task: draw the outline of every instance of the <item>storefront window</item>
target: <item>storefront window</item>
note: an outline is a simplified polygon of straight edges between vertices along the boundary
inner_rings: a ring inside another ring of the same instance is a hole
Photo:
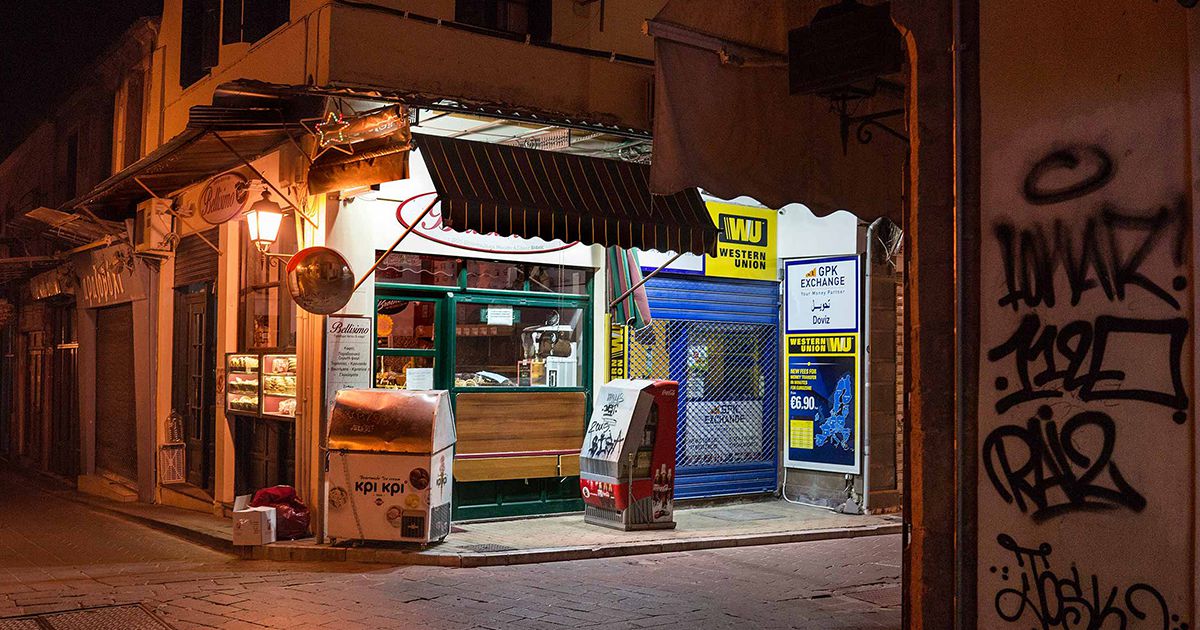
[[[281,264],[271,265],[268,257],[259,252],[249,238],[247,226],[242,223],[242,240],[240,306],[240,346],[242,350],[295,348],[296,342],[296,306],[289,293],[286,283],[286,266]],[[269,251],[275,253],[293,253],[297,250],[294,217],[290,215],[285,217],[280,227],[278,238]]]
[[[467,274],[467,287],[472,288],[509,290],[522,291],[525,287],[525,270],[523,265],[504,262],[493,262],[473,260],[466,260]]]
[[[480,303],[461,303],[457,305],[454,386],[459,387],[518,386],[551,387],[579,387],[582,383],[580,376],[583,370],[581,337],[583,333],[584,309]]]
[[[529,281],[528,285],[530,291],[578,295],[586,295],[588,291],[588,278],[590,274],[587,270],[549,265],[530,265],[529,270]]]
[[[377,317],[376,328],[377,344],[379,348],[434,349],[436,321],[435,303],[431,301],[392,299],[384,299],[377,302]]]
[[[389,254],[375,271],[376,282],[415,285],[458,286],[458,259],[416,254],[409,254],[394,252]],[[377,256],[384,252],[380,251]]]
[[[394,355],[394,356],[376,356],[376,369],[375,386],[380,388],[425,390],[434,388],[434,357]]]

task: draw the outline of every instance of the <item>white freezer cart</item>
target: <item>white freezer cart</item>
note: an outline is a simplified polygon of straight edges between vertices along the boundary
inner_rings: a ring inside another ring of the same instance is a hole
[[[444,539],[450,528],[454,449],[456,438],[449,392],[435,390],[417,391],[374,389],[351,389],[338,391],[330,417],[327,447],[325,496],[326,502],[326,535],[334,542],[353,540],[427,543]]]

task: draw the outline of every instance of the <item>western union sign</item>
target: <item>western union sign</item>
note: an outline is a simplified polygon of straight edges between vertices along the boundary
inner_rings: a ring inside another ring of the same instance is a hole
[[[765,280],[777,280],[776,241],[777,212],[773,210],[718,202],[708,202],[707,206],[714,222],[721,232],[715,256],[706,256],[704,271],[707,276]]]

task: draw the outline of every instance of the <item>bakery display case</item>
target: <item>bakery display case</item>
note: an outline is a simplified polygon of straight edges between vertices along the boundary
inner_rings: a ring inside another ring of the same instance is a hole
[[[228,354],[226,358],[225,385],[226,407],[227,412],[241,414],[258,415],[260,410],[261,364],[259,354]]]
[[[297,369],[296,354],[267,354],[262,356],[262,399],[261,412],[262,416],[291,419],[295,417],[296,409]]]

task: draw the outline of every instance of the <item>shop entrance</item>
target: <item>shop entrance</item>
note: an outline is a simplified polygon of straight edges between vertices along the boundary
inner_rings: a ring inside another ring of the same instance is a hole
[[[95,460],[97,471],[111,473],[130,481],[137,479],[137,459],[136,410],[134,386],[133,317],[132,303],[96,309],[96,377],[97,383],[95,413]]]
[[[215,322],[211,284],[200,283],[176,291],[174,322],[174,351],[172,407],[182,420],[186,452],[186,480],[193,486],[211,490],[214,482],[213,462],[215,446],[213,436],[215,420],[215,398],[213,394],[215,383]]]
[[[664,274],[651,279],[647,285],[653,319],[650,325],[630,335],[628,352],[630,378],[662,378],[679,381],[676,498],[697,498],[741,494],[774,492],[777,484],[778,448],[778,340],[779,286],[775,282],[671,276]]]
[[[46,333],[43,329],[25,333],[26,367],[24,382],[22,411],[24,416],[22,426],[24,430],[20,453],[25,456],[40,463],[42,459],[42,449],[45,414],[47,363]]]
[[[453,518],[458,520],[582,510],[578,481],[578,457],[589,401],[592,331],[591,270],[555,268],[517,263],[459,260],[394,253],[380,268],[376,302],[375,386],[393,389],[449,389],[455,406],[457,434]]]
[[[79,405],[77,371],[78,340],[76,334],[76,309],[74,303],[54,305],[51,309],[53,344],[52,352],[50,470],[64,477],[73,478],[79,474],[80,452],[79,429]]]

